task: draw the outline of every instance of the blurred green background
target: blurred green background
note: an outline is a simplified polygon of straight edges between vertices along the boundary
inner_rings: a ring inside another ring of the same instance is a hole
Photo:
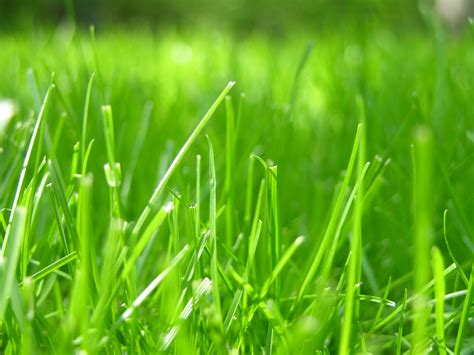
[[[64,0],[4,0],[0,2],[1,26],[5,29],[22,26],[54,23],[73,16],[81,24],[125,24],[138,23],[155,27],[169,25],[186,26],[205,23],[246,31],[256,29],[263,29],[277,34],[289,29],[301,28],[305,29],[332,30],[342,27],[363,27],[383,24],[392,27],[395,31],[419,30],[427,27],[420,9],[436,7],[435,1],[395,0],[380,1],[374,0],[232,0],[223,1],[203,0],[133,0],[84,0],[80,1]],[[451,0],[455,4],[464,3],[472,7],[472,0],[463,1]],[[462,11],[468,15],[468,10]]]

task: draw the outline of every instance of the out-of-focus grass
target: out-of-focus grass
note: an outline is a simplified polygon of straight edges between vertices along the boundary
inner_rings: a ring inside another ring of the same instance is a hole
[[[473,338],[468,297],[472,295],[474,180],[474,109],[471,103],[474,86],[474,51],[472,34],[400,35],[381,29],[366,32],[348,31],[317,36],[298,31],[276,39],[257,33],[240,36],[200,30],[178,33],[169,29],[158,32],[119,29],[97,32],[93,47],[89,35],[61,27],[54,30],[5,35],[0,38],[0,96],[15,100],[18,110],[1,134],[0,226],[2,246],[0,278],[8,281],[1,296],[0,346],[3,351],[126,351],[224,352],[229,350],[279,352],[390,352],[412,350],[415,345],[470,351]],[[435,273],[431,275],[429,257],[432,245],[439,247],[433,266]],[[420,129],[433,139],[429,150],[419,138]],[[422,313],[427,316],[412,327],[413,317]],[[234,87],[221,92],[230,80],[237,81]]]

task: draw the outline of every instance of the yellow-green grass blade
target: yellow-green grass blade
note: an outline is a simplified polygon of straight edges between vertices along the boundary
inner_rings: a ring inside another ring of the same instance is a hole
[[[426,329],[429,315],[429,311],[427,303],[427,294],[423,292],[424,285],[430,280],[430,252],[432,240],[432,220],[431,209],[433,205],[431,198],[432,196],[432,134],[428,127],[422,126],[415,131],[414,142],[414,162],[413,185],[414,225],[415,225],[414,238],[415,253],[414,256],[414,290],[418,296],[414,301],[413,306],[414,315],[413,334],[411,349],[411,353],[416,354],[426,351],[428,340]]]

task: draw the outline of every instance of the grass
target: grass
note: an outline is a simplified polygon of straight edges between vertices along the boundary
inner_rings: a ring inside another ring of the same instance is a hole
[[[198,28],[192,31],[103,30],[84,33],[65,26],[33,33],[13,32],[0,37],[0,96],[16,101],[16,112],[1,132],[0,227],[2,250],[0,258],[0,353],[68,353],[82,350],[91,353],[319,353],[423,353],[430,349],[441,354],[467,354],[474,351],[473,307],[474,197],[471,190],[474,179],[474,112],[472,104],[474,57],[472,32],[455,34],[439,33],[398,34],[385,28],[315,35],[294,32],[278,38],[257,33],[235,35]]]
[[[432,203],[431,199],[432,183],[432,138],[431,133],[428,128],[422,126],[417,128],[415,132],[413,152],[413,165],[414,170],[413,179],[413,203],[415,227],[414,235],[415,243],[414,287],[417,297],[414,303],[414,321],[413,328],[414,332],[413,347],[413,353],[423,353],[427,352],[427,335],[426,331],[427,323],[431,311],[427,303],[428,296],[423,291],[424,285],[431,279],[430,270],[430,257],[429,255],[432,242],[432,213],[431,209]],[[435,290],[437,285],[437,278],[435,278]]]

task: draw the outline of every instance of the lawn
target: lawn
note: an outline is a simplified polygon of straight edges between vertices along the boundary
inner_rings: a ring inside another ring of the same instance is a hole
[[[470,354],[474,352],[473,294],[474,224],[474,31],[450,33],[438,28],[416,32],[394,31],[381,26],[315,34],[303,30],[274,35],[257,31],[237,33],[201,27],[184,30],[115,27],[77,30],[66,25],[35,31],[5,31],[0,37],[0,101],[16,113],[0,112],[0,245],[0,353],[166,353],[387,354],[411,353]]]

